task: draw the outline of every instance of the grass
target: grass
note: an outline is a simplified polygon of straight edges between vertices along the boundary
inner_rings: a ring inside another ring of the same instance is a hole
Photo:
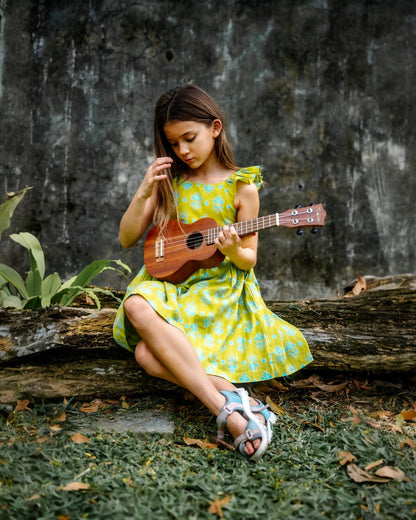
[[[320,389],[309,379],[302,383],[255,390],[267,392],[273,403],[282,409],[272,442],[265,456],[255,464],[231,451],[212,447],[210,443],[201,448],[184,442],[188,438],[213,441],[215,434],[215,421],[199,404],[183,395],[116,402],[102,401],[96,413],[85,413],[82,403],[34,403],[21,410],[0,414],[0,520],[76,520],[85,518],[97,520],[210,519],[223,518],[227,520],[334,519],[347,520],[416,519],[416,424],[411,415],[403,416],[400,412],[416,410],[416,391],[414,382],[375,382],[357,387],[357,381],[348,380],[345,388],[336,392]],[[126,414],[151,407],[175,413],[175,434],[171,436],[95,431],[86,439],[72,436],[97,418],[117,413]],[[348,475],[347,466],[339,463],[339,451],[350,452],[355,458],[354,463],[362,469],[377,461],[384,461],[367,472],[372,475],[382,466],[401,468],[406,477],[403,481],[391,479],[384,483],[370,482],[357,483]],[[85,489],[67,490],[67,484],[77,487],[81,483]]]

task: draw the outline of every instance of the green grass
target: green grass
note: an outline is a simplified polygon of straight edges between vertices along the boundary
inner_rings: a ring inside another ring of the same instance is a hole
[[[207,512],[211,503],[231,495],[230,501],[218,511],[227,520],[330,519],[345,520],[416,519],[416,474],[415,423],[400,423],[402,432],[392,430],[404,405],[409,409],[414,398],[414,386],[409,393],[392,392],[385,401],[378,395],[323,394],[308,390],[276,393],[271,396],[287,413],[280,416],[273,440],[265,456],[255,464],[231,451],[187,446],[184,437],[213,440],[215,436],[215,420],[193,401],[185,401],[182,395],[170,399],[162,398],[131,401],[128,409],[118,404],[100,408],[94,417],[116,412],[123,413],[152,406],[175,413],[176,430],[173,436],[125,434],[96,431],[89,435],[89,442],[78,444],[71,439],[74,432],[93,421],[93,415],[82,413],[79,404],[33,404],[26,410],[0,415],[0,520],[72,520],[77,519],[111,520],[216,519],[220,514]],[[353,482],[338,460],[338,451],[350,451],[356,458],[355,463],[362,469],[371,463],[383,458],[383,465],[397,467],[404,471],[409,481],[391,481],[382,484]],[[88,490],[68,491],[61,488],[72,482],[88,483]],[[391,415],[387,420],[376,414],[368,414],[387,409]],[[57,423],[56,419],[65,411],[67,420]],[[60,431],[51,429],[54,424],[61,425]],[[360,423],[350,420],[360,415]]]

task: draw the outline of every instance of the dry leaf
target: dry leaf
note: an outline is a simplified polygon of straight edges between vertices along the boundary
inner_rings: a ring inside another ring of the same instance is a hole
[[[348,382],[344,382],[344,383],[333,385],[315,383],[314,382],[314,386],[326,392],[336,392],[344,389],[348,384]]]
[[[26,499],[26,501],[30,501],[37,500],[41,498],[41,495],[39,494],[35,494],[30,497]]]
[[[403,431],[401,427],[397,425],[392,425],[391,430],[394,432],[403,433]]]
[[[400,482],[405,481],[409,481],[404,472],[398,468],[395,467],[385,466],[376,471],[375,474],[380,477],[384,477],[390,479],[396,480]]]
[[[382,419],[389,419],[393,417],[394,417],[395,413],[390,411],[380,410],[378,411],[377,411],[369,413],[370,416],[375,418]]]
[[[48,429],[53,432],[57,432],[63,429],[62,428],[62,427],[57,424],[53,425]]]
[[[374,476],[358,467],[356,464],[351,463],[347,465],[347,472],[350,478],[354,481],[358,483],[367,482],[371,482],[384,483],[390,480],[387,478],[383,478],[379,476]]]
[[[220,500],[219,500],[217,496],[213,502],[212,501],[208,509],[208,513],[212,513],[216,514],[222,518],[223,517],[222,508],[223,506],[227,505],[230,501],[233,495],[229,494],[224,497],[224,498]]]
[[[85,303],[88,305],[94,306],[95,304],[91,297],[86,293],[84,293],[85,295]]]
[[[274,413],[278,415],[286,414],[285,413],[285,411],[271,399],[269,395],[267,395],[266,398],[266,402]]]
[[[64,412],[58,416],[53,418],[53,421],[56,422],[65,422],[67,418],[66,413]]]
[[[357,282],[352,290],[353,294],[356,295],[360,294],[363,290],[366,290],[367,285],[365,280],[362,276],[358,276],[358,278]]]
[[[31,411],[30,410],[28,407],[30,401],[26,399],[22,400],[18,400],[17,403],[15,410],[16,411],[27,410]]]
[[[203,441],[199,439],[190,438],[186,436],[183,439],[186,445],[190,446],[195,445],[200,447],[201,448],[206,448],[213,449],[217,448],[217,444],[212,443],[206,440]]]
[[[356,457],[352,454],[349,452],[343,451],[339,451],[338,454],[339,463],[343,466],[344,465],[347,463],[351,462],[354,460],[356,460]]]
[[[135,487],[135,485],[131,477],[130,476],[128,477],[123,478],[123,482],[128,484],[130,487],[134,489]]]
[[[101,404],[101,401],[99,400],[95,400],[90,403],[84,403],[80,410],[81,412],[88,413],[93,413],[97,412]]]
[[[404,440],[403,440],[401,444],[401,448],[402,448],[406,445],[410,446],[412,448],[416,448],[416,443],[412,440],[408,438]]]
[[[74,491],[80,490],[89,489],[89,484],[80,482],[74,482],[70,483],[65,486],[58,487],[57,490]]]
[[[377,461],[369,464],[370,465],[367,465],[365,469],[367,471],[371,471],[369,470],[373,469],[383,463],[384,461],[385,460],[381,459]]]
[[[57,520],[70,520],[72,518],[71,515],[57,515]]]
[[[72,441],[78,444],[85,443],[89,442],[90,440],[89,438],[79,433],[75,433],[71,438]]]
[[[51,437],[45,436],[43,437],[38,437],[36,438],[36,442],[41,443],[45,442],[51,439],[49,438]]]
[[[404,421],[408,421],[408,422],[412,421],[416,421],[416,410],[411,410],[409,411],[402,411],[400,415]]]

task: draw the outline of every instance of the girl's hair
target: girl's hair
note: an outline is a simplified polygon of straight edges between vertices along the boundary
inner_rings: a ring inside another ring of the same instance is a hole
[[[178,218],[176,205],[173,194],[172,179],[187,171],[188,166],[179,159],[174,152],[164,133],[164,126],[167,122],[176,121],[195,121],[210,126],[215,119],[219,119],[223,122],[223,116],[218,106],[211,96],[197,86],[189,84],[171,89],[161,96],[155,105],[154,122],[154,131],[155,149],[157,157],[172,156],[173,162],[170,169],[165,172],[168,176],[168,182],[157,183],[154,219],[154,223],[159,225],[162,231],[170,218]],[[215,140],[215,149],[217,157],[223,166],[232,170],[238,170],[234,160],[231,146],[222,127],[221,131]]]

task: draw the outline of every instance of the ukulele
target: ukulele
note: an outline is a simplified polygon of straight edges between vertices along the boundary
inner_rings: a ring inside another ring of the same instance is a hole
[[[225,257],[218,249],[214,241],[222,229],[213,218],[203,218],[191,224],[180,223],[175,219],[169,221],[163,235],[159,234],[159,228],[155,226],[151,228],[146,237],[144,247],[144,261],[146,268],[150,275],[162,281],[166,281],[176,284],[184,281],[199,268],[210,268],[219,266]],[[279,214],[277,213],[249,220],[238,222],[233,225],[238,235],[242,237],[252,234],[260,230],[278,226],[297,228],[300,235],[301,227],[313,227],[312,233],[316,233],[319,227],[325,226],[326,213],[321,203],[305,207],[298,207]]]

